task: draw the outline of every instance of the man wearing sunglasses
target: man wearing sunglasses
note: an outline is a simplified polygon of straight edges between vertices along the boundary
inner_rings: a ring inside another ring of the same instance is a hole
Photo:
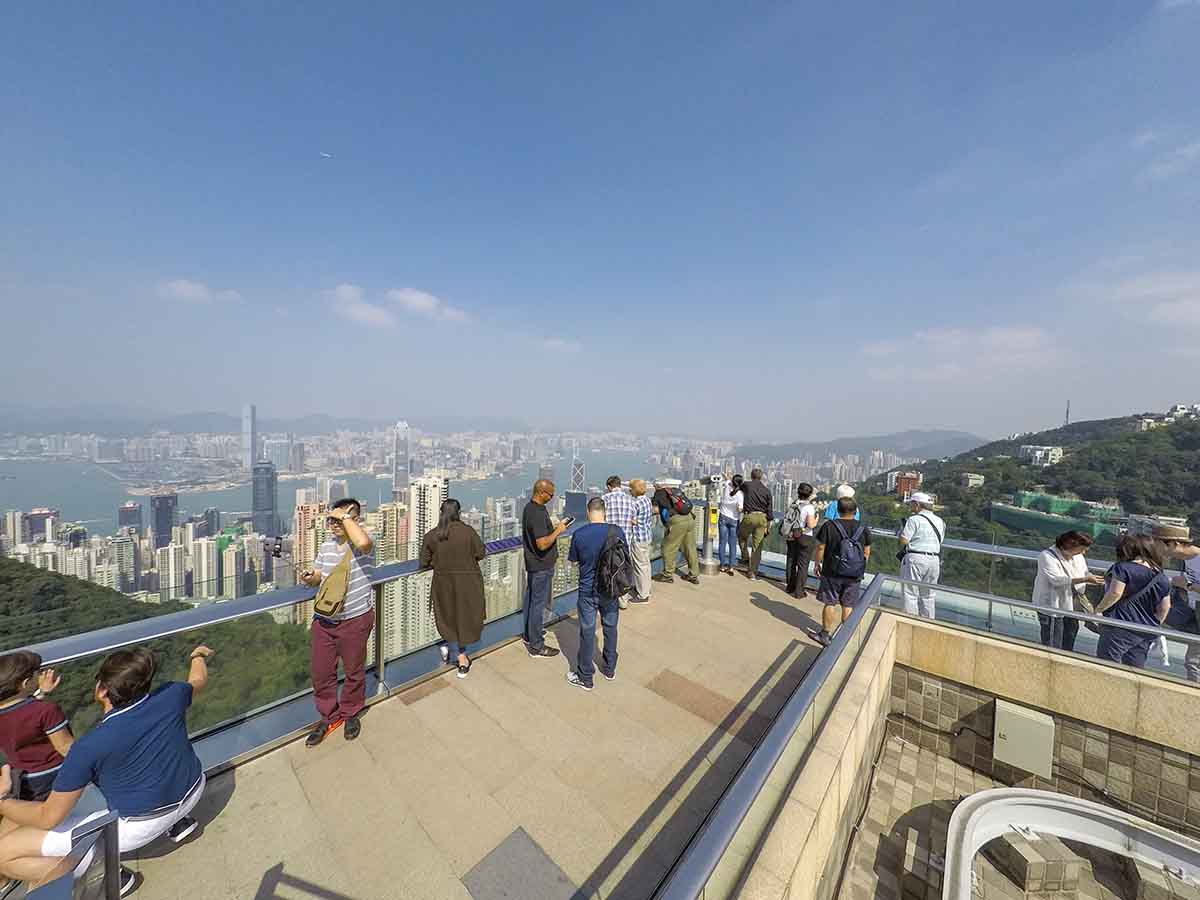
[[[340,611],[329,617],[314,614],[311,632],[311,670],[315,704],[320,718],[307,737],[306,746],[315,747],[338,726],[344,726],[345,740],[356,740],[361,730],[359,715],[365,705],[366,694],[365,665],[368,640],[375,622],[374,593],[371,583],[374,568],[373,541],[359,522],[361,506],[354,498],[345,498],[334,503],[327,516],[326,525],[330,536],[321,546],[311,568],[300,573],[299,580],[310,587],[318,587],[350,552],[345,599]],[[345,682],[339,700],[337,675],[339,658],[345,674]]]

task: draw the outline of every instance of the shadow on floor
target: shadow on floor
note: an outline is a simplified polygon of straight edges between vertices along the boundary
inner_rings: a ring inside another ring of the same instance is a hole
[[[282,861],[266,871],[253,900],[273,900],[282,896],[277,890],[282,886],[288,887],[287,897],[316,898],[316,900],[355,900],[351,897],[328,889],[309,881],[285,874]]]
[[[820,624],[804,611],[789,603],[770,598],[759,592],[752,592],[750,596],[752,605],[767,612],[784,623],[801,630],[821,628]]]
[[[208,780],[203,793],[192,814],[199,824],[199,828],[183,842],[186,844],[203,839],[204,831],[208,824],[217,818],[228,804],[236,788],[236,769],[231,769]],[[164,836],[124,857],[124,859],[141,860],[157,859],[165,856],[182,846],[174,844]]]
[[[617,883],[608,887],[604,896],[613,900],[641,900],[651,897],[726,789],[745,758],[744,742],[729,742],[700,779],[693,783],[673,814],[654,833],[654,823],[669,805],[677,798],[728,733],[753,746],[762,737],[764,717],[755,711],[782,688],[773,681],[788,685],[788,693],[794,690],[816,656],[807,652],[799,641],[792,641],[773,661],[712,733],[689,759],[579,888],[573,900],[591,900],[599,895],[601,887],[632,853],[637,855]],[[563,645],[563,653],[578,652],[578,630],[570,623],[570,645]],[[652,838],[636,851],[635,846],[651,834]]]

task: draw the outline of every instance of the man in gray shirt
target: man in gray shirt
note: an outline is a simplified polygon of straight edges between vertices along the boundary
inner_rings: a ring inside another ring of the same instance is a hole
[[[333,730],[343,725],[345,740],[356,740],[361,730],[359,715],[366,703],[365,663],[368,639],[375,622],[374,593],[371,583],[374,568],[373,541],[359,522],[361,505],[351,497],[336,502],[328,512],[326,523],[330,536],[321,546],[311,569],[300,573],[300,582],[316,588],[350,552],[345,600],[340,612],[328,617],[314,614],[311,631],[311,670],[315,705],[321,718],[305,740],[308,747],[315,747]],[[339,657],[345,673],[345,681],[339,701],[337,675]]]

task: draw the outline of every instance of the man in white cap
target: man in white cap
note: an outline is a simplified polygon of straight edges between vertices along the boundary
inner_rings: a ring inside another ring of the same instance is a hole
[[[933,501],[931,496],[922,492],[914,492],[909,496],[908,504],[912,514],[906,521],[898,536],[902,554],[901,577],[909,581],[933,585],[938,583],[940,576],[940,555],[945,535],[945,522],[933,512]],[[934,590],[930,587],[923,587],[916,584],[904,584],[902,588],[906,612],[931,619],[935,617]]]
[[[824,515],[825,519],[830,520],[839,518],[838,501],[842,499],[855,499],[855,489],[848,484],[840,484],[836,489],[835,494],[835,498],[828,503],[825,509]],[[861,510],[856,510],[854,517],[856,521],[861,521]]]
[[[1183,572],[1173,577],[1172,582],[1171,606],[1163,623],[1165,626],[1200,636],[1200,618],[1197,613],[1196,593],[1200,593],[1200,548],[1192,544],[1189,527],[1160,523],[1153,528],[1152,536],[1166,547],[1167,555],[1184,563]],[[1188,642],[1184,665],[1186,676],[1191,682],[1200,682],[1200,644]]]

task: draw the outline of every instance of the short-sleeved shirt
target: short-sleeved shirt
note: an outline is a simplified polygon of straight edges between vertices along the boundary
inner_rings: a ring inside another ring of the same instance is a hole
[[[653,510],[650,497],[644,494],[634,498],[634,510],[633,523],[629,537],[633,544],[643,544],[648,543],[652,540],[653,518]]]
[[[345,601],[341,612],[334,616],[322,617],[332,621],[345,621],[365,614],[374,608],[374,591],[370,583],[374,573],[374,552],[361,553],[349,541],[339,544],[336,539],[331,538],[322,543],[312,567],[324,577],[329,575],[343,559],[348,549],[353,550],[353,557],[351,561]]]
[[[945,523],[941,518],[930,512],[922,512],[911,516],[906,520],[900,532],[899,537],[908,541],[907,547],[911,551],[925,553],[940,553],[945,533]]]
[[[1110,568],[1105,577],[1106,592],[1114,579],[1126,585],[1121,599],[1103,614],[1112,618],[1156,627],[1161,624],[1157,616],[1157,609],[1162,599],[1170,594],[1171,588],[1170,578],[1165,573],[1134,562],[1119,562]]]
[[[603,494],[602,499],[605,503],[606,521],[621,528],[627,543],[631,538],[631,525],[635,512],[635,506],[634,499],[630,493],[618,489]]]
[[[526,570],[532,572],[552,570],[557,562],[558,554],[557,541],[551,543],[550,547],[545,550],[538,550],[536,540],[549,535],[555,530],[545,505],[536,503],[531,500],[525,506],[522,517],[522,535]]]
[[[608,535],[610,524],[588,523],[577,530],[572,537],[568,557],[569,561],[577,563],[579,567],[579,589],[581,593],[593,592],[596,567]]]
[[[67,718],[57,703],[29,697],[0,710],[0,747],[11,766],[33,774],[50,772],[62,764],[63,758],[49,741],[48,735],[69,727]]]
[[[1195,598],[1196,594],[1186,589],[1172,588],[1172,605],[1185,609],[1190,613],[1196,604]],[[1189,586],[1200,584],[1200,557],[1195,557],[1185,560],[1183,574]]]
[[[664,516],[664,523],[667,518],[673,517],[677,514],[674,509],[672,496],[685,496],[676,489],[670,490],[660,487],[655,490],[652,499],[652,505],[660,511],[660,516]]]
[[[847,537],[852,537],[861,524],[846,520],[837,519],[824,521],[816,532],[817,543],[824,545],[822,572],[828,575],[837,575],[834,570],[835,564],[839,556],[843,539],[834,522],[839,522],[846,533]],[[871,546],[871,536],[869,528],[864,528],[860,541],[864,548]]]
[[[110,712],[92,729],[74,742],[56,777],[53,790],[64,792],[81,790],[90,783],[96,785],[104,795],[109,807],[123,817],[144,815],[181,802],[201,778],[202,766],[188,739],[186,713],[193,696],[192,686],[185,682],[168,682],[133,703]]]
[[[748,515],[760,512],[765,514],[768,519],[773,519],[772,496],[770,491],[762,482],[751,479],[743,482],[741,490],[744,496],[743,514]]]

